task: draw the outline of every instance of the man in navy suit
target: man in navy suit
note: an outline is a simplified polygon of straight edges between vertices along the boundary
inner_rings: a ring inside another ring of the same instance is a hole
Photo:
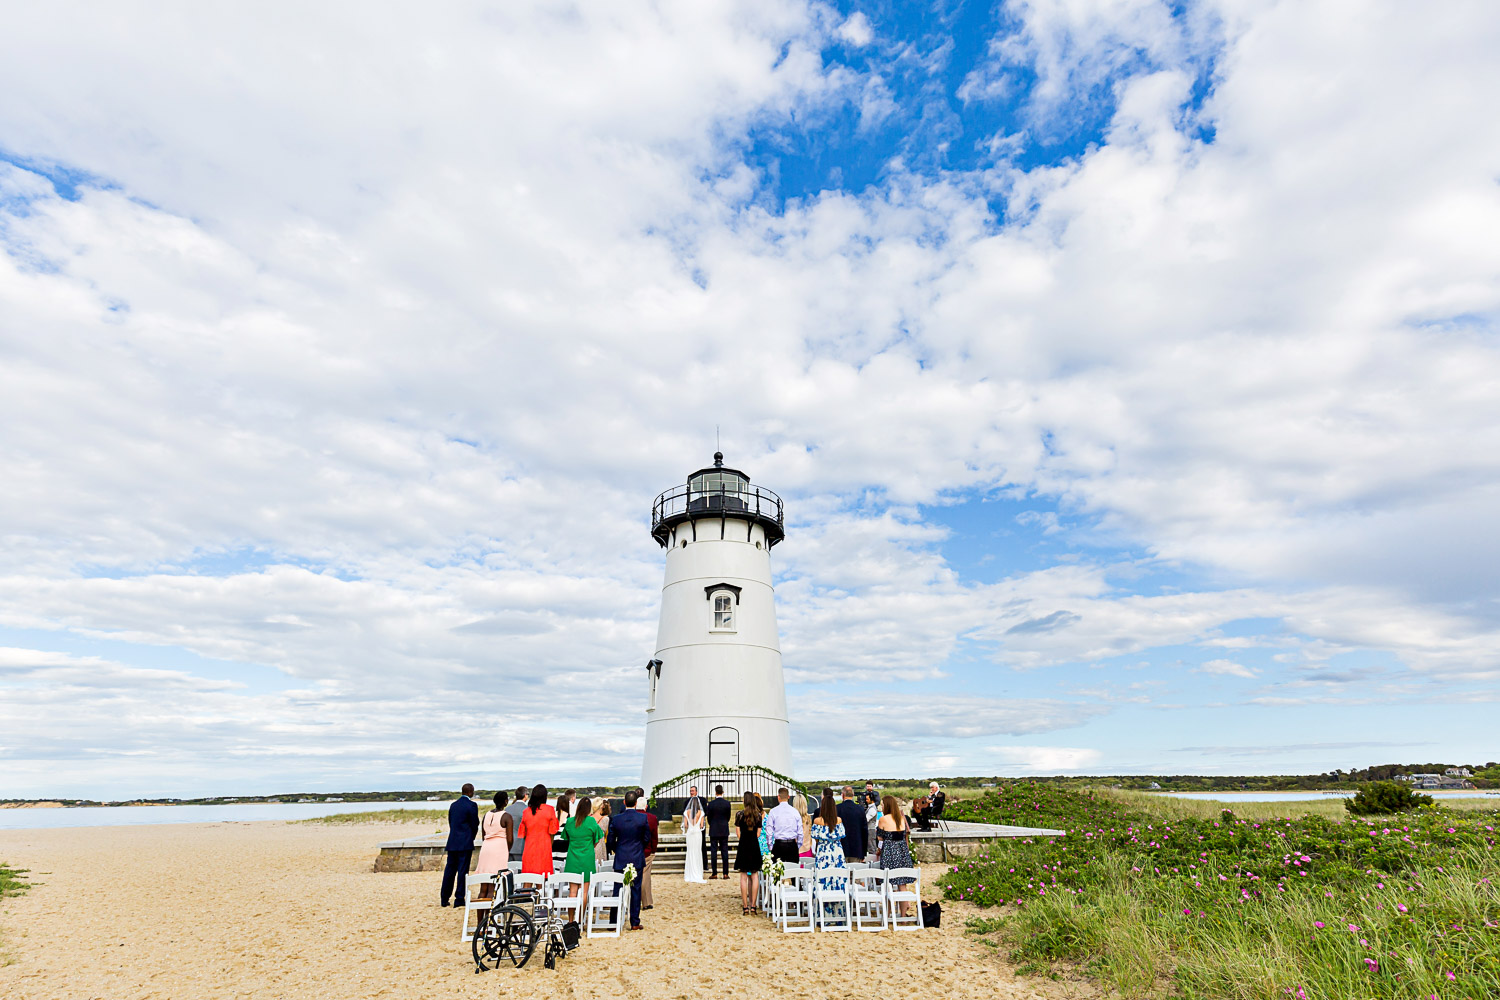
[[[466,906],[466,879],[479,826],[478,806],[472,798],[475,790],[472,784],[464,783],[460,797],[450,805],[448,817],[450,830],[446,846],[446,860],[440,893],[441,906],[448,907],[452,898],[453,905]]]
[[[636,876],[630,886],[630,930],[641,929],[640,916],[642,896],[642,874],[645,868],[647,846],[652,836],[646,814],[636,807],[640,796],[633,790],[626,793],[624,802],[626,809],[618,816],[611,818],[606,846],[615,859],[614,870],[622,873],[627,865],[635,865]]]

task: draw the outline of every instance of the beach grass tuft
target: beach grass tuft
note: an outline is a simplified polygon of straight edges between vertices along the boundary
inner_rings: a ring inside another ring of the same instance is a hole
[[[19,895],[29,890],[29,884],[23,876],[27,873],[28,869],[13,869],[0,862],[0,899],[10,896]]]
[[[1051,974],[1059,963],[1080,970],[1128,997],[1162,992],[1208,1000],[1441,1000],[1500,997],[1500,813],[1491,805],[1431,806],[1396,817],[1347,817],[1339,800],[1308,803],[1233,803],[1193,801],[1016,782],[959,806],[954,818],[1063,828],[1065,837],[996,842],[981,855],[954,863],[940,881],[946,897],[995,909],[996,917],[971,921],[968,932],[1008,951],[1023,972]]]

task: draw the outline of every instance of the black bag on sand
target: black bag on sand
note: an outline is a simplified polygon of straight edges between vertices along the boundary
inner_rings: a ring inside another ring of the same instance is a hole
[[[562,936],[565,947],[570,951],[577,948],[580,943],[580,924],[576,921],[569,921],[563,925]]]
[[[921,904],[922,921],[925,928],[930,929],[936,929],[940,927],[941,915],[941,902],[934,901],[929,903],[925,902]]]

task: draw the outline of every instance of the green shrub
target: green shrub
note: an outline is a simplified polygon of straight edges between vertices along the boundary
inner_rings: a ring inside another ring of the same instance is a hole
[[[1391,815],[1412,810],[1424,805],[1434,805],[1433,796],[1416,793],[1409,786],[1389,781],[1378,781],[1361,787],[1353,797],[1345,800],[1345,808],[1350,814],[1358,816],[1373,815]]]
[[[1102,795],[1048,790],[1019,782],[985,795],[969,809],[1009,821],[1063,828],[1064,837],[999,841],[979,855],[954,862],[939,882],[946,898],[999,909],[1009,919],[974,921],[969,930],[1004,942],[1021,971],[1048,973],[1052,962],[1069,962],[1130,997],[1162,990],[1197,1000],[1495,1000],[1500,994],[1500,863],[1496,853],[1500,814],[1492,809],[1428,809],[1386,823],[1351,817],[1341,822],[1318,815],[1276,819],[1196,818],[1167,814],[1170,801],[1135,808]]]

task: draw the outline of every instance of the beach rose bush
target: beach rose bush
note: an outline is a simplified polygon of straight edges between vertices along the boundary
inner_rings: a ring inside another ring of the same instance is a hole
[[[976,800],[970,810],[1018,823],[1028,807],[1067,832],[1062,837],[998,842],[987,854],[954,864],[940,882],[947,898],[1006,908],[1015,960],[1035,966],[1061,959],[1078,961],[1125,991],[1146,989],[1169,976],[1184,995],[1212,997],[1383,997],[1398,998],[1500,997],[1500,878],[1495,851],[1500,813],[1427,811],[1399,819],[1334,821],[1317,816],[1261,821],[1232,818],[1166,820],[1087,793],[1017,785]]]

